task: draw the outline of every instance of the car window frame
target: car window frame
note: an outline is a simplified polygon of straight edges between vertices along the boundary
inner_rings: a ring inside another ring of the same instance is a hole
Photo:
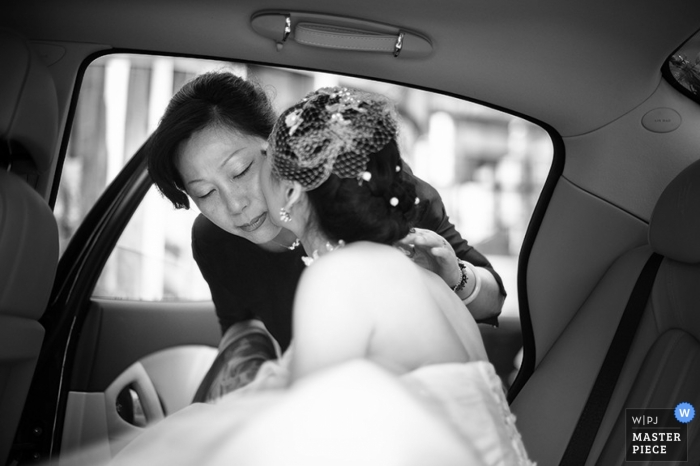
[[[62,434],[62,420],[65,416],[68,388],[64,380],[70,376],[78,340],[77,336],[87,313],[95,284],[100,273],[128,222],[152,185],[147,169],[146,150],[150,136],[108,186],[80,225],[60,259],[56,281],[49,306],[41,321],[46,330],[47,337],[38,362],[18,433],[18,439],[31,437],[36,425],[48,419],[53,421],[48,434],[31,441],[40,443],[36,449],[43,458],[55,458],[59,456]],[[471,102],[504,112],[535,124],[544,130],[552,142],[552,163],[529,222],[519,255],[517,284],[519,312],[523,338],[523,355],[521,369],[508,391],[508,400],[512,401],[535,369],[535,341],[528,304],[526,271],[530,253],[556,185],[564,170],[564,146],[561,137],[551,126],[524,115],[479,101],[433,89],[411,86],[416,89],[433,92]],[[101,51],[86,57],[79,70],[73,93],[49,200],[49,205],[54,208],[83,77],[88,66],[99,57],[112,54],[134,54],[197,58],[285,68],[323,73],[328,71],[228,58],[203,57],[126,49],[112,49]],[[370,79],[360,75],[342,74],[345,76]],[[407,84],[384,80],[401,86]]]

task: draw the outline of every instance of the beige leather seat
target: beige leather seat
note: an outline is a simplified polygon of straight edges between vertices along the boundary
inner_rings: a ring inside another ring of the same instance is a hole
[[[38,321],[46,307],[54,280],[58,254],[58,234],[56,222],[48,205],[32,186],[38,175],[50,167],[58,132],[58,104],[54,84],[46,67],[23,39],[9,30],[0,29],[0,149],[0,464],[5,464],[24,404],[44,336],[44,330]]]
[[[634,340],[592,447],[586,464],[610,465],[623,463],[625,456],[625,408],[673,408],[680,402],[690,402],[697,410],[700,405],[700,160],[688,167],[665,189],[653,212],[649,229],[649,245],[629,251],[618,258],[608,270],[513,402],[512,406],[530,456],[541,466],[558,465],[596,378],[632,289],[644,264],[653,251],[664,256]],[[688,459],[700,459],[700,424],[697,420],[688,425],[689,444]]]

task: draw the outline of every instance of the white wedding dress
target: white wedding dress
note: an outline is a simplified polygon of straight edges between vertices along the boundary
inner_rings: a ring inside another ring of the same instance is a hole
[[[342,465],[421,466],[425,465],[526,466],[535,465],[529,460],[505,396],[501,382],[491,363],[484,361],[437,364],[423,367],[397,377],[369,360],[355,360],[310,375],[288,387],[293,344],[281,358],[263,363],[253,381],[209,404],[195,403],[149,428],[118,454],[110,464],[114,466],[152,465],[241,466],[290,465],[311,466]],[[456,331],[463,340],[469,336],[457,324]]]
[[[475,362],[426,366],[398,377],[367,360],[355,360],[309,376],[288,388],[272,388],[283,384],[286,370],[280,364],[266,363],[265,371],[249,388],[226,395],[216,404],[196,403],[174,414],[147,430],[119,453],[110,465],[194,465],[199,466],[240,465],[382,465],[421,466],[427,464],[440,466],[463,465],[494,466],[534,465],[528,458],[502,390],[501,382],[489,362]]]

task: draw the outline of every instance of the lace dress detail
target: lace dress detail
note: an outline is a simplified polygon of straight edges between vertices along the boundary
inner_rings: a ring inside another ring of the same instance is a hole
[[[483,463],[489,466],[531,466],[535,464],[529,459],[515,424],[515,417],[511,412],[504,394],[502,384],[492,365],[484,361],[477,362],[440,364],[422,367],[401,377],[402,382],[427,405],[450,423],[466,442],[477,450]]]
[[[491,393],[496,404],[500,407],[507,433],[511,440],[512,445],[518,459],[518,465],[522,465],[535,466],[534,462],[530,461],[526,452],[521,435],[516,426],[516,418],[510,409],[509,405],[505,396],[504,389],[501,380],[497,375],[493,366],[490,364],[483,365],[483,369],[488,372],[488,382],[490,382]]]

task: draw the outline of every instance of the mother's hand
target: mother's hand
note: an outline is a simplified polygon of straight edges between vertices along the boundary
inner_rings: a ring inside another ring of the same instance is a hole
[[[412,261],[420,266],[437,274],[452,288],[460,282],[461,278],[461,271],[458,264],[458,259],[454,250],[448,241],[438,234],[430,230],[418,228],[413,228],[407,236],[395,243],[394,246],[403,251]]]
[[[450,288],[454,288],[462,280],[462,273],[458,263],[458,259],[451,245],[440,235],[430,230],[415,228],[404,238],[393,245],[400,249],[418,265],[439,275]],[[472,298],[467,308],[477,321],[497,325],[497,318],[500,313],[505,299],[495,278],[488,270],[474,266],[465,268],[465,272],[470,271],[467,286],[456,294],[462,300],[469,297],[475,292],[476,282],[481,280],[481,288],[477,295]],[[475,277],[479,273],[479,280]]]

